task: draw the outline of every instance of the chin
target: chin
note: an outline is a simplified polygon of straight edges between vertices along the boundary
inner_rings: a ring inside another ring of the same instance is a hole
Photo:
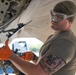
[[[54,25],[52,25],[51,28],[55,30],[57,30],[57,27]]]

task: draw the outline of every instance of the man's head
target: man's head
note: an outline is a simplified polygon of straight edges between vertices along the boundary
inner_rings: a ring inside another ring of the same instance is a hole
[[[68,15],[68,16],[76,14],[76,5],[71,1],[63,1],[55,5],[54,9],[52,10],[56,12],[57,12]],[[74,22],[73,21],[75,17],[76,16],[71,16],[73,17],[69,17],[68,19],[70,22]]]
[[[56,4],[53,10],[51,10],[51,16],[52,22],[51,20],[52,24],[52,28],[55,30],[59,30],[64,31],[70,29],[71,25],[71,24],[74,20],[76,15],[76,5],[71,1],[61,1],[63,2],[58,2],[60,3]]]

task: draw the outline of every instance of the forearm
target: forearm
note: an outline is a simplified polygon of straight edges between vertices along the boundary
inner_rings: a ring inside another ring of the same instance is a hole
[[[10,60],[17,68],[18,69],[25,74],[30,75],[45,75],[45,74],[41,67],[39,66],[41,65],[36,65],[29,62],[27,62],[23,60],[18,56],[13,53],[12,53],[10,57]]]

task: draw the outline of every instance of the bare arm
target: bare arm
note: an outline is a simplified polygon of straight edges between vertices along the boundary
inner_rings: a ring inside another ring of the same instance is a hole
[[[31,63],[23,60],[18,56],[13,53],[12,53],[10,57],[10,60],[17,68],[18,69],[25,74],[30,75],[46,75],[42,68],[41,68],[39,64],[37,65]]]
[[[65,65],[65,63],[61,58],[54,56],[53,56],[50,54],[45,55],[40,61],[37,65],[27,62],[23,60],[19,57],[13,53],[12,53],[10,57],[10,61],[22,72],[25,74],[30,75],[49,75],[50,74],[51,75],[60,69]]]

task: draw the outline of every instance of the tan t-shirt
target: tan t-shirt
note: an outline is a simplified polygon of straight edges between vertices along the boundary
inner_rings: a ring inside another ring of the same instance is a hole
[[[76,69],[76,38],[74,34],[73,34],[71,30],[67,30],[69,31],[65,31],[58,33],[60,34],[57,34],[54,36],[49,37],[42,47],[40,51],[40,57],[41,57],[47,53],[49,52],[50,53],[55,56],[57,56],[63,59],[66,63],[66,65],[60,69],[60,70],[53,74],[54,75],[75,75]]]

